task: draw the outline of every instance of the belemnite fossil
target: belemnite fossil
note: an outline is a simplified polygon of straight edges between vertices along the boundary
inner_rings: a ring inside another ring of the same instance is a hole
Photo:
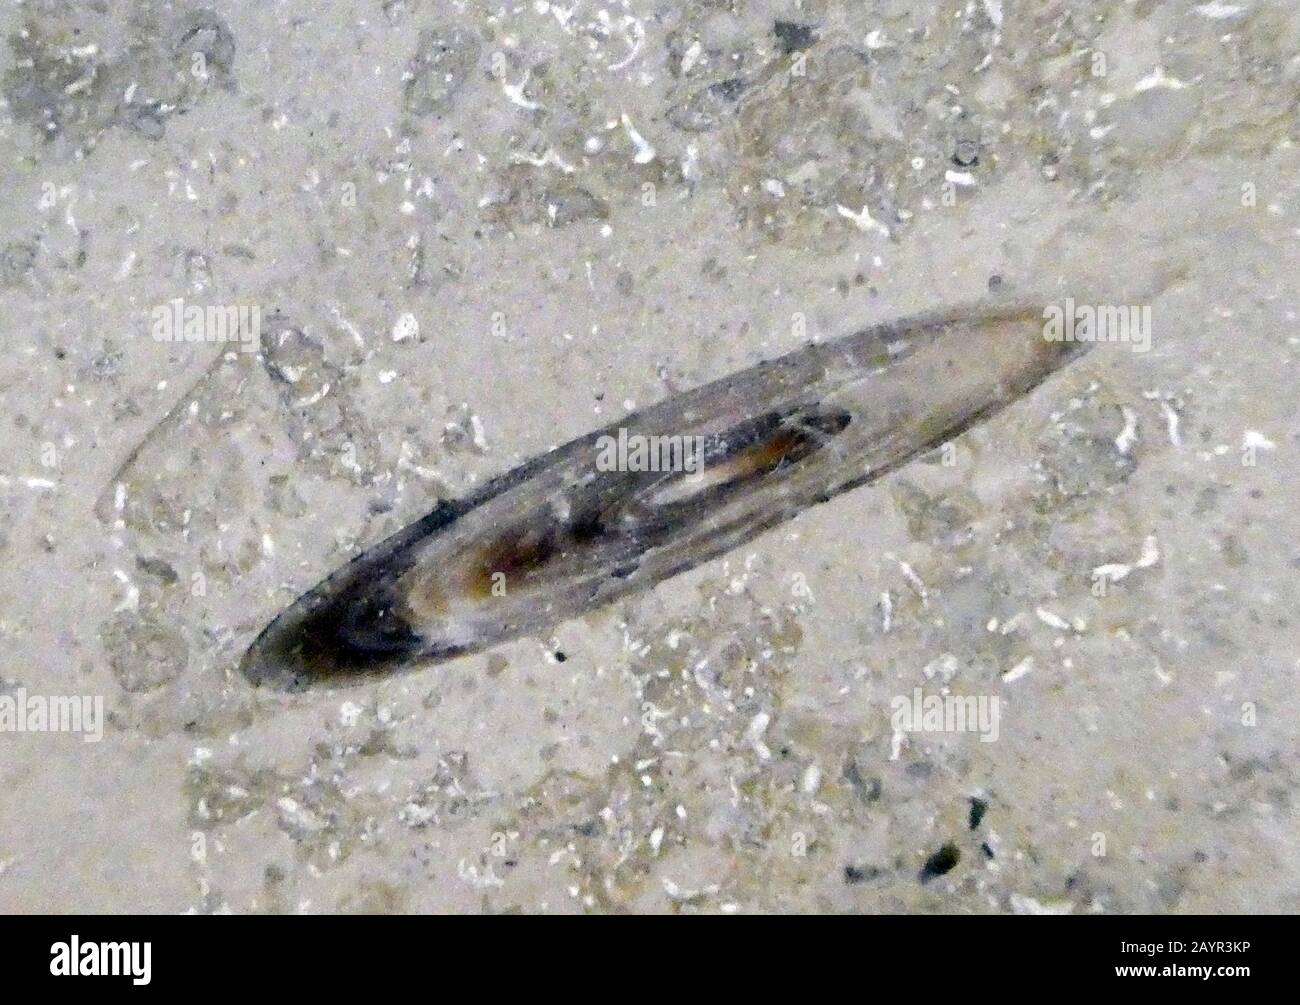
[[[505,640],[542,630],[620,597],[645,589],[722,554],[820,502],[878,478],[959,434],[1029,392],[1089,345],[1045,338],[1041,306],[895,321],[796,351],[670,398],[528,461],[460,500],[440,502],[432,512],[361,554],[297,600],[260,633],[240,665],[251,682],[284,689],[340,685],[482,649]]]

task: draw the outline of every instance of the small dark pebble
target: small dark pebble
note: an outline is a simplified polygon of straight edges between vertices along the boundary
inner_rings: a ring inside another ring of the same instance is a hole
[[[968,821],[970,830],[975,830],[981,823],[988,809],[988,805],[986,801],[976,797],[971,797]]]
[[[814,30],[812,26],[786,21],[776,21],[774,25],[774,31],[780,44],[782,53],[788,55],[808,48],[813,45],[816,39]]]
[[[981,850],[988,859],[992,860],[995,856],[994,852],[989,844],[986,842],[981,844]]]
[[[919,875],[920,882],[925,883],[936,877],[944,875],[951,871],[960,861],[960,852],[956,845],[949,842],[931,855],[926,861]]]
[[[557,662],[563,663],[567,660],[567,656],[564,652],[560,651],[556,651],[554,655]]]

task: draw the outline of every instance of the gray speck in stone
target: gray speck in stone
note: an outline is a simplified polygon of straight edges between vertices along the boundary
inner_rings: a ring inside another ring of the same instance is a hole
[[[225,21],[213,10],[203,10],[194,13],[187,18],[175,47],[174,54],[185,72],[194,73],[197,63],[195,55],[202,55],[203,69],[215,78],[220,85],[228,87],[233,84],[233,71],[236,49],[235,37]]]
[[[14,241],[5,245],[0,251],[0,288],[17,286],[27,278],[34,268],[37,256],[37,246],[34,242]]]
[[[881,871],[878,867],[847,864],[843,870],[844,880],[847,885],[856,885],[876,878],[881,875]]]
[[[118,120],[121,125],[151,140],[159,140],[165,135],[166,123],[169,113],[165,111],[161,101],[147,101],[124,106],[119,113]]]
[[[955,145],[952,160],[958,166],[964,168],[976,166],[979,162],[979,142],[972,139],[960,139]]]
[[[737,101],[746,88],[746,82],[738,77],[732,77],[709,85],[694,93],[683,103],[670,110],[668,114],[669,121],[678,128],[686,132],[697,133],[706,132],[716,128],[724,116],[733,112]]]
[[[816,34],[813,26],[794,22],[778,20],[774,25],[773,31],[777,37],[782,54],[788,55],[811,47],[816,42]]]
[[[165,613],[142,610],[120,612],[101,627],[100,636],[114,676],[125,691],[135,693],[153,691],[178,678],[188,667],[190,658],[189,649],[184,637],[167,623]]]
[[[405,103],[407,111],[416,116],[440,115],[449,111],[477,63],[481,47],[480,39],[473,31],[457,26],[445,26],[420,32],[416,51],[408,66],[405,90]]]
[[[877,801],[881,796],[883,789],[880,779],[874,776],[864,777],[856,758],[851,758],[845,766],[843,776],[850,786],[857,798],[864,803],[871,803]]]
[[[175,584],[178,580],[178,574],[171,564],[162,559],[137,556],[136,565],[142,571],[168,584]]]

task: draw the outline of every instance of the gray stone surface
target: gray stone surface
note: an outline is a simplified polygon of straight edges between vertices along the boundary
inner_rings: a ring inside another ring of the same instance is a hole
[[[1300,906],[1297,830],[1297,434],[1300,14],[1287,2],[1008,2],[436,3],[431,0],[193,4],[29,1],[0,6],[0,695],[101,695],[107,718],[101,743],[65,733],[0,731],[0,909],[23,911],[1296,911]],[[1111,344],[937,456],[813,510],[724,558],[541,636],[356,689],[285,696],[255,692],[234,667],[267,619],[361,547],[524,459],[670,393],[867,323],[938,308],[1063,297],[1152,307],[1151,350]],[[997,741],[969,732],[897,733],[890,702],[918,689],[1001,701]],[[155,340],[155,311],[173,302],[260,308],[257,338],[225,344]]]

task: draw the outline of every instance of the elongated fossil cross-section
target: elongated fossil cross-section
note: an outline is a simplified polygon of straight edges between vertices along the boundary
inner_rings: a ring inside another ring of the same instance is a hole
[[[1087,345],[1045,339],[1041,308],[1014,308],[973,316],[946,316],[884,324],[837,340],[810,346],[666,400],[527,462],[459,501],[439,504],[432,512],[359,556],[296,601],[264,630],[243,658],[242,671],[254,682],[285,688],[344,683],[372,674],[473,651],[506,639],[541,630],[616,598],[640,590],[721,554],[817,503],[879,477],[967,428],[1031,390]],[[641,455],[674,463],[639,463],[611,449],[618,443],[650,445]]]

